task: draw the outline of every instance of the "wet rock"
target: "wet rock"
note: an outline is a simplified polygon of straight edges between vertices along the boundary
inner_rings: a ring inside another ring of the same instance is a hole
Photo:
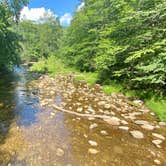
[[[88,138],[88,135],[84,134],[83,136],[86,138]]]
[[[166,126],[166,122],[159,122],[159,125],[162,126]]]
[[[92,146],[97,146],[98,145],[97,142],[93,141],[94,140],[89,140],[88,143]]]
[[[79,107],[81,108],[77,108],[77,112],[82,112],[83,110],[83,108]]]
[[[119,129],[127,131],[129,130],[129,127],[127,126],[119,126]]]
[[[104,108],[106,109],[110,109],[111,107],[111,105],[109,104],[105,104]]]
[[[156,145],[160,145],[162,142],[162,140],[156,139],[157,140],[153,140],[152,143]]]
[[[94,123],[90,125],[89,129],[92,129],[97,127],[99,125],[95,123]]]
[[[105,118],[104,121],[111,125],[115,126],[120,125],[120,119],[116,117],[111,117],[109,118]]]
[[[64,154],[64,150],[60,148],[59,147],[56,151],[56,155],[60,157],[62,157]]]
[[[108,111],[104,111],[104,114],[108,115],[112,114]]]
[[[143,105],[145,103],[143,101],[139,100],[133,100],[132,102],[137,105]]]
[[[50,113],[51,116],[55,116],[55,113],[53,112]]]
[[[165,137],[163,135],[156,133],[152,133],[153,136],[159,139],[165,140]]]
[[[130,134],[135,138],[139,139],[143,139],[144,138],[144,134],[141,132],[137,130],[132,130],[134,131],[130,131]]]
[[[100,152],[99,151],[93,148],[89,148],[88,151],[88,153],[92,154],[96,154]]]
[[[121,120],[121,122],[123,125],[127,125],[129,123],[127,121],[123,120]]]
[[[160,160],[156,159],[154,161],[155,164],[160,165],[161,164]]]
[[[143,129],[149,130],[153,130],[154,128],[155,127],[149,124],[145,124],[141,126]]]
[[[146,125],[150,123],[144,120],[135,120],[134,123],[140,125]]]
[[[150,114],[153,116],[155,116],[155,113],[151,112]]]
[[[103,135],[108,135],[107,131],[103,130],[102,130],[99,132]]]
[[[99,102],[98,103],[99,106],[103,106],[107,103],[105,101],[101,101]]]
[[[91,113],[95,113],[95,110],[90,107],[88,107],[87,111]]]

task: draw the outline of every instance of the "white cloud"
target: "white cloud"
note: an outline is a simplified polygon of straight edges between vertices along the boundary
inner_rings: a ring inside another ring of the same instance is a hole
[[[60,21],[61,25],[66,26],[68,26],[70,23],[72,19],[72,15],[69,13],[65,13],[64,15],[60,17]]]
[[[83,2],[77,7],[76,11],[80,11],[85,5],[85,3]]]
[[[57,17],[57,15],[56,15],[49,9],[45,9],[44,7],[40,8],[31,8],[29,9],[28,7],[24,7],[21,12],[20,19],[21,20],[26,20],[37,21],[41,19],[41,18],[48,17]]]

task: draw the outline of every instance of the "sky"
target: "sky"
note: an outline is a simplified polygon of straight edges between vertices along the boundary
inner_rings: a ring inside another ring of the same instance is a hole
[[[80,10],[80,8],[84,6],[84,3],[82,3],[78,0],[30,0],[30,4],[22,9],[20,19],[23,20],[29,20],[36,21],[43,17],[46,12],[48,14],[46,15],[58,17],[62,26],[66,26],[70,25],[74,11],[79,10]]]

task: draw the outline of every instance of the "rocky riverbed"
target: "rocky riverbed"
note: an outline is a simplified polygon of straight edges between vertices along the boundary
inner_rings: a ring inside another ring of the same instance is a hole
[[[16,71],[17,80],[9,85],[5,89],[0,87],[1,92],[0,97],[2,101],[0,105],[0,110],[3,116],[0,116],[0,165],[5,166],[46,166],[44,165],[53,166],[141,166],[166,165],[166,123],[159,121],[154,113],[147,108],[142,101],[136,100],[131,101],[122,94],[113,93],[110,97],[102,91],[101,85],[88,86],[84,81],[75,81],[74,75],[60,75],[55,78],[51,78],[46,75],[33,80],[29,79],[33,76],[22,68]]]
[[[52,109],[51,116],[54,117],[59,109],[67,110],[66,114],[72,117],[71,121],[72,125],[72,130],[86,140],[84,148],[79,150],[84,152],[81,161],[86,155],[103,156],[100,158],[96,157],[96,163],[103,165],[109,165],[108,163],[123,165],[166,165],[166,123],[158,120],[153,112],[148,109],[141,101],[137,100],[132,101],[130,100],[122,94],[113,93],[111,96],[104,94],[100,85],[89,86],[83,81],[77,82],[72,75],[60,76],[53,78],[46,76],[41,76],[38,83],[39,93],[39,100],[41,107],[47,110]],[[80,123],[84,130],[79,129]],[[104,155],[107,150],[107,154],[105,157]],[[73,115],[73,112],[78,113]],[[79,143],[77,147],[80,147]],[[91,163],[90,159],[88,163]],[[97,114],[98,118],[95,117]],[[80,139],[80,144],[82,143]]]

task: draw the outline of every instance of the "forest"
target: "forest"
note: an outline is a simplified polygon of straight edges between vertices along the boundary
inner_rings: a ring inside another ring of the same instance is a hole
[[[166,0],[122,0],[118,1],[114,0],[85,0],[82,8],[76,11],[69,27],[62,27],[58,18],[50,17],[46,13],[46,17],[37,22],[27,21],[19,21],[19,13],[21,6],[27,2],[19,0],[15,1],[11,4],[3,0],[0,4],[1,11],[0,16],[0,36],[1,40],[0,47],[0,67],[4,70],[22,62],[37,62],[31,69],[40,72],[53,73],[63,64],[66,68],[84,73],[95,73],[95,82],[104,85],[116,84],[121,86],[124,91],[135,91],[138,96],[143,99],[150,98],[165,98],[166,92],[165,84],[166,84]],[[60,65],[56,68],[57,61]],[[14,15],[13,19],[10,18]]]

